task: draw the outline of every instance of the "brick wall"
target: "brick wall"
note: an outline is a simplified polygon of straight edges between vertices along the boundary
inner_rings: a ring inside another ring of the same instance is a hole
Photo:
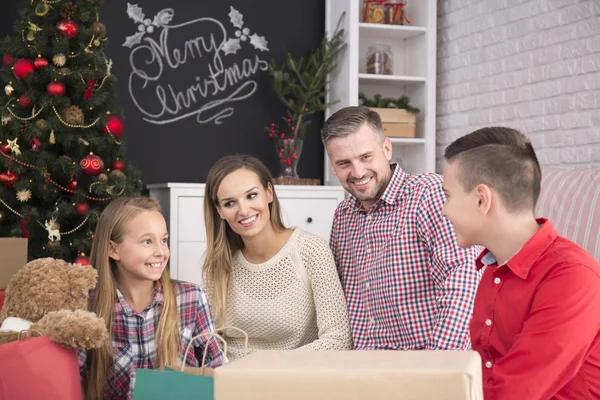
[[[495,125],[514,127],[527,134],[532,140],[542,165],[600,165],[600,0],[438,0],[437,97],[437,170],[442,170],[444,148],[453,140],[480,127]]]

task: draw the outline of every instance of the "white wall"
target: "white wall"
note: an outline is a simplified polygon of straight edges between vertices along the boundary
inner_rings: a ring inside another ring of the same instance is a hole
[[[496,125],[513,127],[527,134],[532,140],[542,165],[600,165],[600,0],[438,0],[438,17],[437,164],[438,172],[442,169],[444,148],[455,139],[480,127]]]

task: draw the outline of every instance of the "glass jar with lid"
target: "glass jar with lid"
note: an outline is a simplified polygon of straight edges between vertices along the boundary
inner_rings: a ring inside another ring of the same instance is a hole
[[[368,48],[366,59],[366,69],[368,74],[378,74],[391,75],[393,68],[393,55],[390,46],[381,42],[377,42]]]

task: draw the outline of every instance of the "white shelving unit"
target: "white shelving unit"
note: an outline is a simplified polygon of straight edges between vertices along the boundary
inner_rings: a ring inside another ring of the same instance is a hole
[[[437,0],[408,0],[407,14],[412,24],[403,26],[366,23],[361,22],[361,8],[362,0],[326,0],[326,33],[332,34],[342,13],[346,13],[342,23],[345,30],[345,40],[347,47],[339,61],[338,70],[331,80],[328,90],[328,100],[338,100],[325,111],[325,119],[340,108],[358,105],[359,92],[369,97],[379,94],[385,97],[398,98],[404,95],[409,97],[412,105],[419,107],[421,111],[417,116],[416,138],[392,138],[394,158],[409,173],[435,172],[436,54]],[[393,54],[393,75],[376,75],[366,73],[366,56],[368,47],[379,41],[390,46]],[[325,172],[324,180],[326,185],[339,185],[325,154]]]

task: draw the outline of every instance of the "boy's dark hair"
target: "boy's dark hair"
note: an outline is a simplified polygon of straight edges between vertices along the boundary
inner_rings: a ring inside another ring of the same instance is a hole
[[[487,127],[475,131],[456,140],[447,147],[444,155],[448,162],[458,162],[458,178],[466,191],[470,192],[479,184],[485,184],[497,191],[500,195],[507,209],[512,212],[519,212],[527,210],[534,210],[540,193],[541,169],[536,155],[529,138],[517,130],[504,127]]]

